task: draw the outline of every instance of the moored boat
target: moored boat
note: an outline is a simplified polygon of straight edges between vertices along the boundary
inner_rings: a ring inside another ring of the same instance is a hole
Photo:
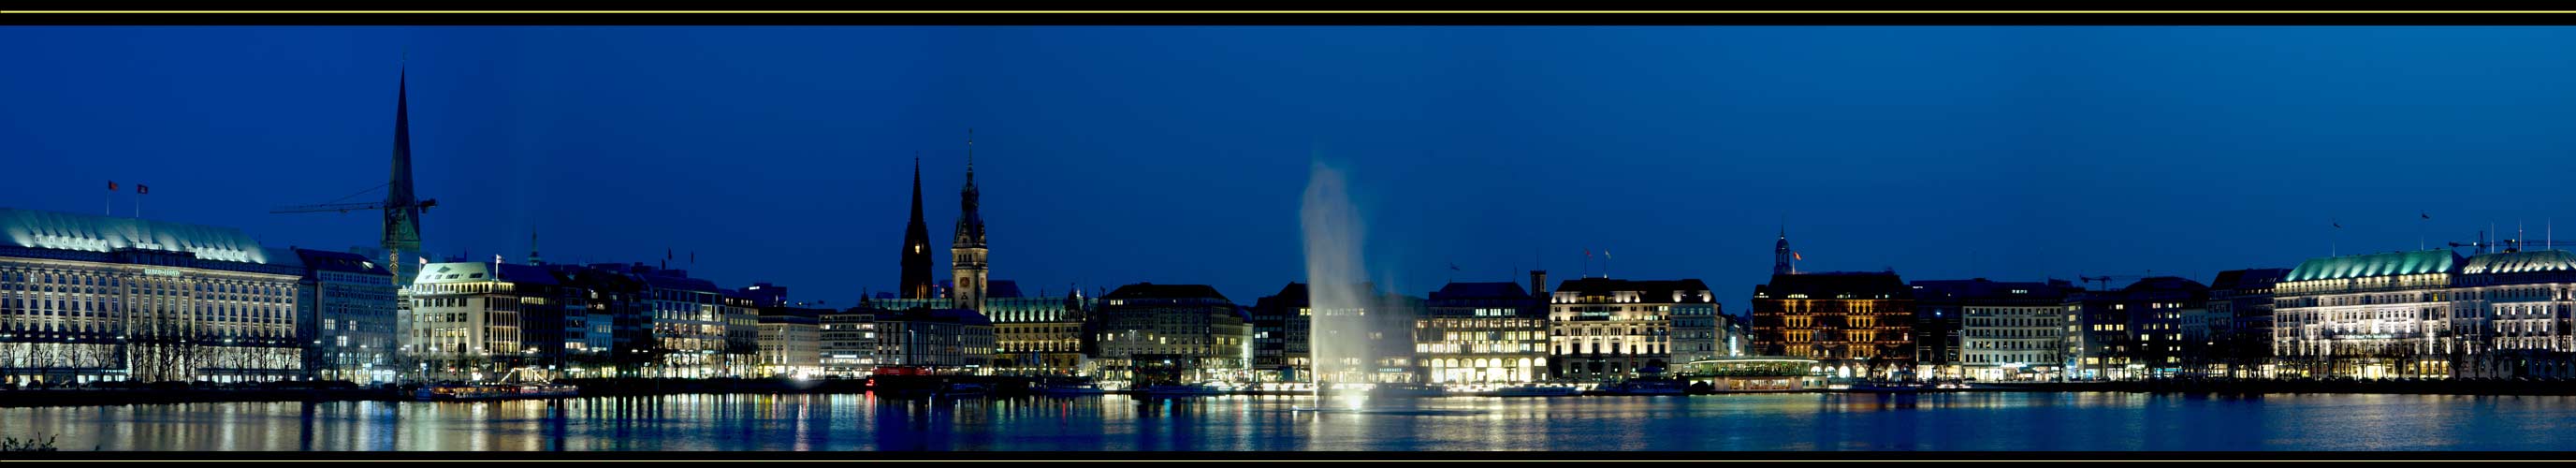
[[[1488,393],[1492,396],[1503,397],[1536,397],[1559,396],[1574,396],[1582,394],[1578,387],[1555,385],[1524,384],[1516,386],[1499,387]]]
[[[1190,396],[1223,395],[1228,393],[1211,385],[1200,384],[1193,385],[1155,385],[1147,387],[1143,392],[1149,396]]]
[[[1677,380],[1649,379],[1627,381],[1601,389],[1601,393],[1607,395],[1686,395],[1687,385]]]
[[[420,387],[413,396],[419,401],[462,401],[568,397],[578,395],[578,387],[570,385],[532,384],[443,384]]]
[[[1041,386],[1039,390],[1042,394],[1053,396],[1069,396],[1098,395],[1107,393],[1107,391],[1096,384],[1084,383],[1061,383]]]

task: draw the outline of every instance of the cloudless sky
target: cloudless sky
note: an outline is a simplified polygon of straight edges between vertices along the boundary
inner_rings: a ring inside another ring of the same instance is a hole
[[[1610,251],[1606,274],[1629,279],[1703,278],[1740,314],[1754,285],[1766,281],[1782,220],[1807,270],[1895,270],[1908,279],[2070,280],[2080,275],[2179,275],[2206,282],[2220,269],[2294,266],[2305,258],[2467,241],[2491,222],[2537,240],[2569,205],[2558,178],[2576,164],[2576,29],[2526,27],[649,27],[0,27],[0,184],[0,206],[91,213],[107,210],[104,181],[153,186],[141,209],[151,219],[240,227],[271,245],[339,250],[378,243],[378,213],[268,215],[273,206],[327,202],[386,182],[396,76],[407,63],[418,194],[441,203],[425,216],[424,238],[439,254],[523,260],[533,230],[550,262],[658,262],[672,248],[679,267],[733,288],[764,280],[837,306],[895,286],[914,152],[922,156],[926,215],[936,250],[948,247],[971,126],[995,277],[1051,294],[1138,282],[1210,284],[1244,305],[1303,277],[1298,205],[1311,163],[1321,159],[1348,174],[1367,229],[1365,263],[1391,288],[1420,296],[1448,281],[1526,281],[1522,271],[1542,266],[1556,281],[1606,269],[1581,253]],[[132,189],[113,198],[118,216],[132,214]]]

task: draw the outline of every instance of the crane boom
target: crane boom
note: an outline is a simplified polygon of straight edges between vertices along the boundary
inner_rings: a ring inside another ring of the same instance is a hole
[[[326,212],[346,212],[356,210],[375,210],[384,209],[388,204],[383,201],[373,201],[369,202],[321,204],[279,207],[271,210],[271,214]],[[434,206],[437,202],[433,199],[420,202],[417,207],[424,208]]]
[[[372,202],[325,204],[294,206],[280,207],[272,210],[271,214],[324,212],[345,212],[353,210],[374,210],[383,208],[383,201]]]

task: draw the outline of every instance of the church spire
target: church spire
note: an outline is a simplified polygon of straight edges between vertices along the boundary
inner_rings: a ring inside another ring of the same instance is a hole
[[[1773,274],[1777,275],[1796,274],[1794,263],[1798,256],[1790,247],[1789,241],[1785,237],[1785,222],[1781,226],[1778,240],[1775,246],[1775,262]]]
[[[538,243],[538,237],[536,231],[532,228],[531,236],[530,252],[528,256],[527,263],[532,266],[543,265],[542,257],[539,252]]]
[[[901,253],[900,296],[906,299],[924,299],[932,297],[931,258],[927,250],[927,231],[923,213],[919,156],[916,152],[910,216],[905,235],[905,244]]]

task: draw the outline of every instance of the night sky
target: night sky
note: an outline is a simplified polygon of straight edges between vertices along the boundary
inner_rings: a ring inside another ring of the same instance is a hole
[[[113,200],[117,216],[132,214],[132,183],[149,184],[147,218],[240,227],[269,244],[338,250],[377,244],[378,213],[268,215],[271,206],[323,203],[385,183],[397,73],[407,60],[418,194],[441,201],[425,218],[424,238],[442,254],[522,261],[534,229],[550,262],[658,262],[670,248],[679,267],[733,288],[764,280],[836,306],[896,285],[913,153],[921,154],[932,247],[945,249],[957,214],[967,129],[972,126],[994,275],[1035,295],[1139,282],[1211,284],[1244,305],[1304,276],[1297,208],[1310,164],[1319,158],[1349,174],[1368,232],[1367,264],[1394,289],[1421,296],[1447,280],[1518,281],[1535,265],[1564,280],[1585,271],[1583,250],[1612,253],[1608,274],[1627,279],[1704,278],[1737,314],[1766,275],[1782,219],[1808,270],[1895,270],[1908,279],[2070,280],[2080,275],[2179,275],[2206,282],[2220,269],[2295,266],[2301,259],[2471,240],[2477,230],[2525,222],[2534,240],[2570,206],[2555,176],[2576,168],[2576,31],[2564,28],[2182,27],[1557,28],[1549,27],[794,27],[54,28],[0,27],[0,156],[8,169],[0,206],[101,214],[109,179],[129,187]]]

